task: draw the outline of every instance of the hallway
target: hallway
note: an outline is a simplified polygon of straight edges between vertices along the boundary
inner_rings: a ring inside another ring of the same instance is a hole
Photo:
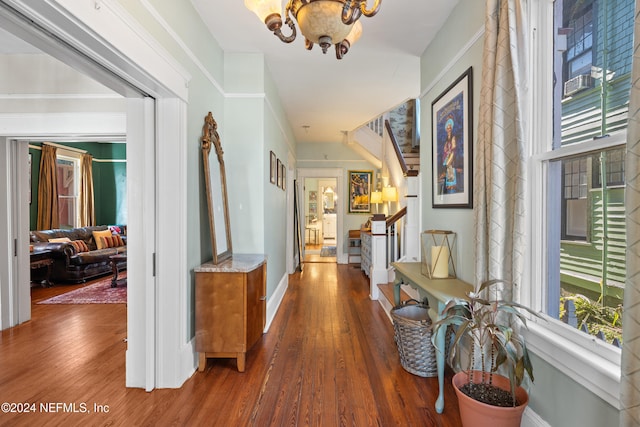
[[[36,403],[61,402],[87,406],[91,413],[43,413],[37,406],[35,413],[0,414],[0,425],[42,425],[46,422],[62,425],[159,425],[282,426],[456,426],[460,424],[456,399],[451,388],[449,371],[446,380],[445,413],[439,416],[433,409],[437,395],[437,379],[417,377],[404,371],[400,364],[393,337],[393,328],[378,302],[369,300],[367,282],[363,273],[349,265],[312,263],[289,277],[289,289],[270,329],[248,353],[246,373],[239,373],[233,359],[210,359],[204,372],[196,372],[179,390],[163,389],[148,393],[140,389],[125,389],[124,382],[126,308],[124,304],[60,306],[33,305],[33,321],[2,332],[0,344],[0,399],[4,402],[25,402]],[[109,413],[94,413],[94,404],[108,406]]]

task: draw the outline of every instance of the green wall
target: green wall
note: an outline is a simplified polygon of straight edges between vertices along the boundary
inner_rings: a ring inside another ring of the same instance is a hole
[[[126,144],[116,143],[80,142],[82,143],[58,143],[61,145],[84,150],[93,156],[93,171],[96,225],[127,224],[126,181]],[[28,152],[32,155],[31,180],[32,202],[30,206],[30,229],[35,231],[37,219],[37,199],[41,153],[40,149],[30,147]],[[31,142],[29,146],[41,146],[40,142]]]
[[[262,56],[254,54],[225,54],[204,24],[198,11],[188,2],[168,2],[164,0],[150,0],[146,2],[119,2],[132,16],[190,76],[185,122],[187,130],[187,157],[185,166],[187,175],[187,254],[189,317],[188,337],[194,337],[194,268],[212,259],[212,249],[202,167],[200,139],[205,116],[211,111],[218,125],[225,163],[233,253],[263,253],[267,255],[267,298],[271,297],[275,288],[286,273],[285,248],[286,193],[266,184],[268,177],[266,168],[269,150],[273,150],[287,165],[290,152],[295,154],[295,142]]]
[[[481,83],[484,15],[484,2],[473,0],[461,0],[421,59],[421,85],[422,89],[421,106],[421,131],[423,148],[430,146],[431,134],[431,104],[449,85],[469,67],[473,66],[474,131],[473,142],[477,141],[478,115],[478,103]],[[609,426],[618,425],[618,411],[591,391],[574,381],[544,360],[534,355],[533,359],[536,380],[530,391],[530,408],[552,426]],[[424,229],[450,229],[458,233],[459,260],[475,260],[474,245],[475,233],[473,211],[469,209],[449,209],[445,211],[432,209],[431,178],[429,174],[422,174],[422,225]],[[471,261],[458,264],[458,273],[462,280],[474,282],[474,265]],[[421,165],[430,165],[432,160],[430,150],[421,150]]]

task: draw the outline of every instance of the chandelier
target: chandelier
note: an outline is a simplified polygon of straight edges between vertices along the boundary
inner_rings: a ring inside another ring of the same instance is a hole
[[[375,0],[371,9],[367,9],[367,0],[289,0],[285,9],[285,23],[291,30],[291,35],[285,36],[282,32],[281,0],[245,0],[245,5],[249,10],[253,11],[280,40],[286,43],[290,43],[296,38],[297,32],[292,17],[296,20],[302,34],[305,38],[305,47],[310,50],[317,43],[325,54],[331,45],[335,45],[337,59],[342,59],[349,49],[358,39],[363,31],[359,18],[363,15],[369,18],[377,14],[382,0]]]

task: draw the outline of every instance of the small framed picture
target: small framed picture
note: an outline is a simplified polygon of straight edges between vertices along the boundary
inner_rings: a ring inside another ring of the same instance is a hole
[[[283,184],[282,185],[283,178],[282,173],[282,163],[279,158],[278,160],[277,158],[276,175],[277,173],[277,186],[280,188],[282,188]]]
[[[276,164],[276,156],[275,154],[272,150],[270,153],[270,183],[275,184],[276,184],[277,175]]]
[[[282,178],[281,185],[282,190],[286,190],[286,165],[282,164],[281,165],[281,174]]]

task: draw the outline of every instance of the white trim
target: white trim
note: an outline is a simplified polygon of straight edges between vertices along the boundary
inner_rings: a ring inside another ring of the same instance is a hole
[[[86,99],[90,100],[103,99],[122,99],[121,95],[115,93],[111,94],[99,93],[101,94],[88,94],[84,93],[80,94],[46,94],[42,93],[28,94],[17,94],[0,94],[0,99],[5,100],[40,100],[44,99],[63,100],[69,100]]]
[[[187,187],[187,105],[183,102],[176,98],[157,100],[157,110],[156,187],[161,190],[156,200],[157,206],[156,275],[158,279],[156,329],[157,339],[155,352],[157,363],[157,388],[176,388],[181,386],[197,367],[197,359],[195,349],[195,342],[189,335],[189,308],[187,291],[189,287],[187,271],[187,226],[188,222],[187,207],[187,192],[182,190]],[[162,233],[162,224],[172,223],[172,233]],[[178,124],[172,123],[169,117],[178,118]]]
[[[546,306],[548,274],[547,261],[547,227],[548,193],[547,189],[548,161],[586,152],[610,147],[624,143],[626,132],[618,132],[609,136],[552,150],[553,126],[552,108],[553,102],[553,75],[547,71],[553,67],[553,53],[549,47],[553,45],[553,0],[542,0],[531,5],[531,32],[533,44],[530,54],[530,77],[531,98],[533,103],[528,121],[537,125],[530,127],[529,132],[528,191],[530,195],[527,202],[529,242],[527,266],[522,285],[522,303],[539,312],[543,312]],[[586,335],[556,319],[543,315],[543,319],[532,318],[528,323],[529,330],[525,332],[530,349],[548,363],[588,390],[619,410],[620,350],[594,337]]]
[[[268,332],[271,325],[283,300],[285,295],[288,288],[288,274],[284,274],[274,292],[269,299],[267,303],[266,312],[266,322],[264,330],[264,333]]]
[[[526,334],[529,347],[532,351],[560,371],[617,409],[621,409],[620,400],[620,364],[598,355],[598,347],[608,345],[593,337],[590,346],[579,345],[570,341],[563,336],[554,332],[554,330],[534,322],[528,322],[529,330]]]
[[[72,139],[88,141],[81,137],[91,135],[92,141],[97,137],[123,140],[126,133],[126,112],[116,113],[0,113],[0,134],[13,136],[25,139],[35,140],[34,135],[42,140],[44,134],[56,140],[64,139],[68,141]]]
[[[97,163],[127,163],[127,160],[125,159],[98,159],[94,158],[93,157],[92,162]]]
[[[530,406],[527,406],[523,414],[521,425],[521,427],[551,427],[551,425],[541,418],[536,412],[532,410]]]
[[[556,149],[541,153],[533,157],[534,160],[539,161],[548,161],[560,159],[566,157],[583,154],[593,151],[597,151],[618,146],[625,145],[627,138],[627,130],[625,129],[611,135],[607,135],[593,140],[563,146]]]
[[[420,98],[423,98],[428,93],[446,76],[450,76],[451,69],[459,64],[461,60],[475,44],[484,34],[485,31],[484,24],[469,40],[458,52],[431,82],[431,83],[427,85],[420,95]]]

